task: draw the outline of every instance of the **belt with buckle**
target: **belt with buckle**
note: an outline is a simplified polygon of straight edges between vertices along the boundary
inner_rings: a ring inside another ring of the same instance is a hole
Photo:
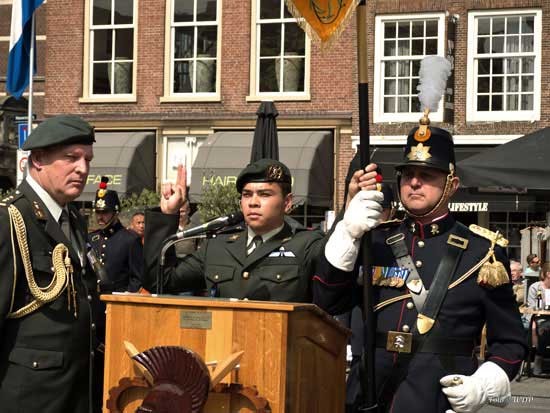
[[[376,332],[376,347],[385,349],[390,352],[395,352],[408,354],[417,352],[424,353],[442,354],[460,356],[472,356],[476,344],[474,339],[458,338],[428,337],[397,331],[390,331],[386,332]]]

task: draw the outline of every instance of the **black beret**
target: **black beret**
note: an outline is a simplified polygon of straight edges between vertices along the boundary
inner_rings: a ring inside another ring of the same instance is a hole
[[[28,150],[39,149],[57,145],[85,144],[90,145],[95,142],[94,134],[94,130],[92,126],[81,118],[74,115],[61,115],[47,119],[38,125],[29,135],[22,147],[23,150]]]
[[[238,192],[241,193],[245,185],[250,182],[264,182],[287,183],[291,184],[292,180],[290,171],[286,165],[276,160],[264,158],[256,161],[250,164],[242,170],[237,179],[236,184]]]

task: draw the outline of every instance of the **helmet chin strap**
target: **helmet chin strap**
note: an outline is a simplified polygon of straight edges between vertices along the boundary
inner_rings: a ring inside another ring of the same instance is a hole
[[[400,195],[400,190],[397,191],[399,200],[403,207],[407,215],[415,219],[424,218],[430,215],[439,209],[441,205],[448,201],[452,185],[452,181],[454,177],[454,171],[451,171],[447,176],[444,190],[440,198],[436,204],[427,212],[423,214],[416,214],[409,210],[402,201]],[[398,173],[397,180],[398,186],[398,190],[400,187],[401,173]]]
[[[101,226],[101,229],[105,229],[112,225],[116,220],[118,216],[118,213],[116,212],[114,212],[112,216],[108,222],[105,225]]]

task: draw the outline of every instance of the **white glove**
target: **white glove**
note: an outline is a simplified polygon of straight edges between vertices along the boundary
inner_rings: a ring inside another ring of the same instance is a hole
[[[359,249],[360,239],[363,234],[377,225],[382,208],[380,203],[383,201],[383,194],[378,191],[360,191],[351,201],[342,221],[338,222],[325,247],[325,255],[328,261],[335,267],[341,270],[349,272],[353,270],[357,257]]]
[[[382,210],[381,204],[384,200],[384,196],[382,192],[374,190],[365,191],[361,190],[352,199],[344,215],[343,221],[346,230],[351,237],[358,240],[365,233],[376,227],[379,223]]]
[[[502,368],[492,362],[489,361],[482,364],[473,375],[469,376],[459,375],[449,375],[440,379],[440,383],[443,387],[442,390],[454,410],[447,410],[447,413],[470,413],[477,412],[483,405],[488,404],[500,407],[504,407],[510,401],[511,395],[510,383],[507,375]]]

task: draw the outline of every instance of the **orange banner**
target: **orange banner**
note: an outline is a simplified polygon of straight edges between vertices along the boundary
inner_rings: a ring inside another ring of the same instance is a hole
[[[317,38],[323,42],[328,41],[332,36],[341,32],[345,26],[345,23],[357,6],[359,0],[285,0],[288,8],[292,15],[301,22],[302,27],[310,37]]]

